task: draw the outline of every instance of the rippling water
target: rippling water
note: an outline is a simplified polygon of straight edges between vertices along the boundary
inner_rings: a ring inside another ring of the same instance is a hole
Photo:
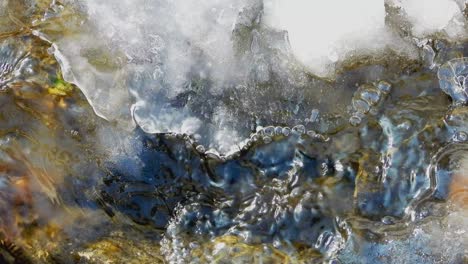
[[[467,106],[468,44],[465,38],[454,39],[441,34],[418,40],[398,24],[394,30],[416,51],[417,57],[408,57],[390,49],[372,55],[358,54],[336,64],[336,75],[328,78],[315,76],[295,60],[289,48],[287,34],[261,24],[262,5],[258,2],[234,1],[228,8],[225,1],[199,3],[219,16],[215,27],[200,39],[190,22],[179,18],[193,14],[195,4],[178,1],[123,1],[114,7],[111,1],[94,2],[90,1],[0,0],[0,263],[466,263],[468,259],[468,199],[468,110]],[[235,43],[232,53],[212,52],[231,40]],[[193,23],[211,22],[211,16],[199,11]],[[166,14],[173,14],[178,27],[158,29],[174,19]],[[394,10],[387,6],[387,21],[395,20]],[[174,52],[188,51],[174,60]],[[223,31],[233,19],[234,28]],[[156,13],[160,19],[144,20]],[[142,11],[134,6],[148,7]]]

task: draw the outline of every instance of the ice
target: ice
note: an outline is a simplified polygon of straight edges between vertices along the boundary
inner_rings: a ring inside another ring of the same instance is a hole
[[[392,3],[396,6],[403,8],[413,26],[412,30],[414,35],[419,36],[428,35],[443,30],[451,36],[454,37],[464,32],[464,19],[462,14],[461,5],[459,5],[453,0],[430,0],[426,1],[414,0],[393,0]]]
[[[61,66],[65,80],[75,84],[83,91],[97,115],[131,130],[136,124],[148,133],[184,133],[198,136],[199,143],[225,153],[238,148],[240,143],[258,126],[280,125],[293,127],[306,118],[300,114],[312,111],[312,100],[324,102],[318,94],[330,95],[331,85],[314,75],[331,76],[343,61],[360,55],[382,55],[384,50],[390,49],[413,60],[419,55],[411,40],[403,39],[385,25],[386,13],[384,0],[333,1],[277,0],[201,0],[153,0],[119,1],[118,6],[111,0],[96,1],[81,0],[63,2],[81,13],[75,21],[79,28],[69,27],[70,32],[59,38],[39,29],[34,33],[53,42],[53,51]],[[377,100],[375,94],[367,93],[355,105],[364,112]],[[318,110],[323,111],[321,105],[315,105]]]
[[[205,147],[217,149],[225,153],[238,148],[239,143],[248,136],[257,124],[252,123],[255,115],[272,115],[280,112],[275,109],[285,108],[261,99],[260,94],[272,92],[278,96],[287,92],[282,88],[303,85],[306,77],[293,71],[295,62],[290,60],[288,39],[285,32],[272,30],[261,25],[262,1],[255,0],[219,1],[170,1],[166,0],[150,1],[144,0],[119,2],[118,6],[111,1],[92,1],[69,2],[85,16],[78,29],[70,29],[75,33],[56,39],[40,32],[36,33],[54,43],[54,53],[62,68],[65,80],[75,84],[81,89],[98,115],[131,129],[136,124],[148,133],[178,133],[197,134]],[[292,121],[285,124],[295,125]]]
[[[344,58],[349,51],[365,49],[380,49],[389,43],[389,37],[384,29],[385,9],[383,0],[366,0],[352,1],[342,0],[320,1],[296,0],[266,0],[265,5],[265,13],[266,21],[270,26],[283,29],[288,31],[292,49],[297,58],[314,72],[323,75],[328,75],[333,72],[333,63]]]
[[[352,1],[342,0],[320,1],[296,0],[265,0],[265,21],[272,27],[288,31],[292,49],[296,58],[316,74],[327,76],[333,75],[336,63],[356,54],[374,54],[389,48],[406,56],[414,55],[409,46],[389,28],[385,25],[386,13],[385,4],[400,8],[402,15],[409,20],[414,37],[425,37],[438,32],[444,32],[451,38],[459,38],[466,35],[465,20],[462,13],[463,3],[450,0],[432,0],[428,1],[414,0],[364,0]],[[403,24],[403,20],[396,22]]]
[[[78,34],[54,40],[54,53],[61,65],[66,80],[77,85],[82,90],[98,115],[112,121],[117,121],[127,127],[132,127],[132,119],[146,131],[151,133],[170,132],[192,134],[201,129],[207,130],[200,118],[187,108],[182,97],[186,93],[205,85],[192,82],[194,78],[202,82],[207,79],[211,81],[210,93],[219,93],[224,79],[232,79],[230,75],[238,73],[232,69],[234,53],[232,39],[232,30],[240,11],[251,0],[191,1],[144,0],[130,1],[120,1],[116,6],[114,1],[82,1],[68,3],[86,15]],[[260,73],[264,79],[269,77],[264,73]],[[223,138],[219,132],[216,138]]]

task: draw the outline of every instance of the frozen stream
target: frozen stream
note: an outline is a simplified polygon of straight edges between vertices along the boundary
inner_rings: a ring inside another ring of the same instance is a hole
[[[461,0],[348,0],[313,1],[297,0],[100,0],[0,0],[0,263],[418,263],[468,263],[468,80],[467,1]]]

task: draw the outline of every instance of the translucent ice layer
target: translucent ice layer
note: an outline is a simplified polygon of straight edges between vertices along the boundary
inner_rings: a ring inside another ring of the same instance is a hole
[[[296,57],[311,70],[320,75],[333,75],[335,68],[335,63],[355,54],[368,54],[390,48],[408,55],[412,53],[408,47],[408,43],[405,43],[386,26],[386,18],[389,14],[387,8],[396,7],[401,15],[398,27],[403,26],[403,22],[408,22],[414,36],[423,37],[442,31],[451,37],[459,37],[466,34],[465,20],[462,13],[464,7],[463,0],[457,3],[453,0],[432,0],[428,1],[412,0],[360,0],[356,1],[338,0],[327,1],[289,0],[265,0],[265,13],[266,21],[270,26],[288,31],[292,49]]]
[[[53,51],[63,70],[65,80],[75,84],[82,90],[98,115],[125,127],[133,128],[137,124],[148,133],[184,133],[192,135],[208,149],[213,148],[225,153],[242,147],[241,142],[264,125],[295,126],[307,119],[313,109],[328,112],[343,110],[335,108],[352,104],[351,97],[356,81],[342,82],[336,88],[332,80],[321,78],[316,75],[331,75],[337,79],[341,78],[337,67],[357,57],[371,54],[377,58],[388,51],[394,58],[417,59],[419,54],[412,38],[404,38],[388,28],[385,21],[388,15],[384,1],[360,1],[354,2],[334,0],[330,2],[304,1],[296,0],[292,2],[250,0],[188,1],[150,0],[122,1],[117,5],[112,0],[98,1],[83,0],[79,1],[65,1],[65,5],[55,4],[45,17],[52,17],[58,13],[73,13],[75,18],[66,23],[67,35],[53,36],[55,31],[45,27],[35,32],[53,43]],[[380,81],[386,73],[385,66],[375,66],[363,72],[363,83]],[[340,89],[348,95],[339,98],[340,103],[330,103]],[[355,102],[354,108],[365,106],[363,100]],[[356,124],[364,117],[360,116],[351,120]]]
[[[297,58],[305,64],[312,70],[320,74],[327,75],[331,72],[330,65],[337,61],[342,59],[347,51],[374,46],[380,47],[387,44],[384,28],[385,10],[383,0],[361,0],[357,1],[335,0],[330,1],[286,0],[266,0],[265,4],[266,22],[274,27],[288,30],[292,48]]]
[[[468,3],[466,0],[431,0],[427,1],[413,0],[390,0],[391,3],[402,8],[408,17],[413,26],[412,30],[414,34],[420,36],[434,33],[443,30],[451,36],[454,37],[467,31],[464,25],[464,20],[462,12],[465,4]]]
[[[80,87],[99,116],[131,126],[130,114],[141,127],[150,132],[165,132],[196,133],[203,124],[201,119],[184,106],[192,89],[202,87],[191,80],[196,79],[201,82],[209,78],[213,93],[220,93],[219,88],[225,79],[232,79],[234,74],[233,49],[231,33],[240,11],[249,1],[242,0],[236,1],[148,1],[144,0],[132,1],[121,1],[116,6],[114,1],[83,1],[68,4],[81,11],[84,17],[77,34],[55,40],[55,54],[62,66],[66,79]],[[243,23],[250,23],[248,15]]]

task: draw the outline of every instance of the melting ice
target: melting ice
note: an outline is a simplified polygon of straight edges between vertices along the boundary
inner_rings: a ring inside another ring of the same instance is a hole
[[[465,155],[466,127],[466,59],[460,57],[466,48],[456,41],[466,37],[463,1],[427,1],[427,6],[419,9],[415,1],[280,1],[229,0],[209,1],[155,0],[97,1],[66,1],[58,10],[48,10],[47,18],[69,8],[78,15],[67,21],[67,34],[56,36],[45,28],[34,33],[54,43],[51,50],[61,64],[65,79],[80,88],[97,114],[117,125],[98,129],[97,147],[106,150],[106,174],[94,177],[102,202],[117,212],[121,212],[138,224],[165,230],[162,246],[162,254],[172,262],[185,261],[200,250],[208,261],[233,256],[245,261],[243,251],[256,251],[260,256],[279,255],[279,248],[293,255],[299,247],[312,248],[310,254],[322,254],[332,261],[340,253],[340,260],[352,262],[367,252],[369,261],[389,258],[404,247],[424,255],[427,248],[432,248],[436,256],[405,259],[410,253],[401,256],[400,261],[438,262],[437,256],[461,252],[431,245],[431,238],[448,230],[429,225],[422,235],[419,228],[406,228],[409,223],[418,223],[439,207],[421,202],[430,199],[451,200],[450,173],[461,166],[457,155]],[[458,226],[454,236],[443,239],[465,245],[457,213],[452,213],[447,221]],[[2,67],[2,82],[10,82],[12,67]],[[373,63],[354,64],[354,58],[363,58]],[[386,247],[387,254],[373,253],[377,247]],[[408,237],[409,246],[398,237],[400,231]],[[111,129],[121,129],[133,132],[118,134]],[[378,234],[394,234],[379,240]],[[456,156],[447,146],[455,146]],[[430,34],[441,34],[441,41]],[[231,155],[219,156],[217,151]]]
[[[81,1],[74,4],[86,17],[81,23],[79,33],[56,40],[56,56],[62,63],[66,79],[81,88],[98,115],[110,120],[116,120],[125,126],[132,126],[132,119],[147,132],[168,132],[192,134],[209,148],[213,147],[223,152],[231,151],[260,126],[279,124],[293,126],[299,124],[298,120],[276,120],[268,98],[252,98],[263,87],[270,86],[277,90],[298,90],[305,84],[308,72],[320,75],[333,75],[338,63],[350,57],[365,54],[374,54],[390,49],[411,59],[419,56],[411,39],[404,38],[391,29],[385,22],[389,15],[384,4],[402,7],[401,15],[413,23],[413,31],[418,35],[447,29],[454,36],[462,35],[461,3],[445,0],[430,1],[416,11],[416,1],[329,1],[325,3],[314,1],[292,1],[270,0],[265,2],[250,0],[222,1],[120,1],[118,6],[111,1]],[[303,91],[291,94],[298,105],[305,96]],[[440,5],[449,10],[442,12],[433,12]],[[297,114],[297,110],[291,109],[292,114]],[[302,69],[301,63],[308,69]]]

